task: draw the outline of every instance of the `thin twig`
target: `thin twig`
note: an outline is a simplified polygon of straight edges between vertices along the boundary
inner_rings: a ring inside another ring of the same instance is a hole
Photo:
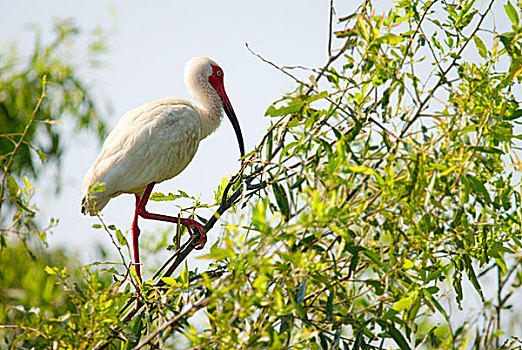
[[[264,62],[272,66],[283,73],[288,76],[292,79],[297,83],[313,89],[314,88],[310,85],[302,81],[298,78],[284,69],[273,62],[265,58],[259,54],[255,52],[249,47],[248,43],[245,43],[246,48],[248,49],[250,53],[262,60]]]
[[[333,26],[334,8],[333,6],[334,0],[330,0],[329,15],[329,24],[328,43],[328,53],[329,57],[332,57],[332,46]]]
[[[464,50],[471,41],[474,36],[475,36],[487,15],[490,11],[494,2],[495,1],[490,1],[489,6],[483,14],[479,15],[480,19],[472,33],[470,34],[449,65],[441,74],[440,78],[432,89],[426,97],[421,103],[417,109],[417,112],[413,116],[403,128],[399,136],[403,138],[409,129],[420,116],[423,111],[424,111],[424,107],[434,95],[436,90],[443,84],[445,78],[451,69],[456,65],[457,61],[461,55]],[[429,9],[435,2],[433,2],[429,6],[424,13],[423,18]],[[422,20],[419,23],[418,30]]]

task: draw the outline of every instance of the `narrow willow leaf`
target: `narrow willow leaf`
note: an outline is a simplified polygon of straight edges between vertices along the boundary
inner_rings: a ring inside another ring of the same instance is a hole
[[[279,333],[282,333],[290,329],[290,325],[292,318],[293,320],[293,316],[294,315],[291,314],[281,317],[281,321],[280,326]]]
[[[367,167],[351,165],[347,167],[348,170],[356,173],[360,173],[368,175],[373,175],[375,178],[378,184],[382,186],[384,185],[384,181],[382,177],[373,169]]]
[[[491,204],[492,202],[489,193],[483,183],[471,174],[466,174],[465,178],[469,181],[470,186],[476,194],[481,194],[487,204]]]
[[[470,147],[473,149],[477,150],[477,151],[491,154],[495,154],[504,155],[504,153],[502,150],[492,147],[474,146],[476,147]]]
[[[485,301],[481,286],[476,275],[474,270],[471,264],[471,258],[467,255],[463,257],[463,261],[465,266],[465,269],[469,279],[477,292],[478,292],[483,302],[484,301]]]
[[[511,63],[509,70],[510,72],[511,79],[515,79],[517,77],[522,73],[522,59],[517,57],[517,58],[512,60]]]
[[[512,115],[504,118],[507,120],[515,120],[521,117],[522,117],[522,109],[517,109],[511,114]]]
[[[452,166],[451,166],[447,168],[439,174],[441,175],[439,176],[445,176],[447,175],[456,169],[457,167],[458,166],[454,165]]]
[[[321,347],[324,350],[328,350],[328,338],[322,332],[318,334],[320,335],[319,336]]]
[[[53,267],[48,266],[47,265],[44,269],[45,272],[50,275],[56,275],[56,273],[55,269],[51,268]]]
[[[378,255],[374,252],[370,250],[366,249],[364,249],[363,252],[369,259],[380,267],[384,266],[383,265]]]
[[[307,279],[309,278],[305,278],[301,284],[298,291],[297,296],[297,304],[300,305],[303,303],[306,293],[306,287]]]
[[[389,33],[391,34],[388,34],[381,36],[374,41],[379,44],[385,43],[383,44],[395,45],[403,41],[404,39],[403,37],[393,34]]]
[[[338,349],[339,347],[340,340],[342,332],[342,330],[340,327],[335,334],[333,344],[332,349]]]
[[[171,277],[162,277],[161,280],[167,285],[174,288],[179,287],[181,286],[181,282],[180,284],[175,278]]]
[[[288,105],[277,108],[273,105],[270,106],[265,113],[265,116],[277,117],[286,115],[296,113],[300,110],[305,102],[306,101],[300,100],[292,100]]]
[[[514,27],[518,27],[519,21],[519,17],[517,12],[514,6],[508,1],[509,2],[505,5],[504,6],[505,11],[512,23]]]
[[[354,271],[356,270],[359,258],[359,250],[355,250],[350,261],[348,276],[351,276]]]
[[[277,205],[278,205],[279,209],[286,219],[287,217],[288,219],[290,210],[289,209],[289,205],[288,196],[284,188],[276,183],[274,183],[273,188],[273,190]]]
[[[479,37],[475,35],[473,38],[476,46],[481,57],[486,58],[487,58],[487,53],[488,51],[483,41]]]
[[[392,307],[392,309],[398,312],[400,312],[407,308],[411,305],[415,298],[415,295],[407,295],[395,303]]]
[[[6,186],[10,196],[14,197],[18,196],[19,191],[19,187],[17,182],[16,180],[13,176],[9,175],[7,178],[7,181]]]
[[[434,305],[437,310],[441,313],[446,320],[449,320],[447,313],[441,305],[427,288],[423,288],[422,291],[424,295],[429,301],[430,303]]]
[[[41,151],[40,149],[36,148],[35,149],[36,153],[37,153],[40,160],[43,165],[47,159],[47,154]]]
[[[159,192],[155,192],[151,194],[149,199],[153,201],[172,201],[182,197],[181,195],[177,195],[170,193],[167,195],[165,195]]]
[[[387,332],[394,340],[397,344],[402,350],[410,350],[410,347],[407,342],[403,335],[395,328],[392,324],[388,323]]]
[[[352,350],[358,350],[363,346],[365,345],[364,340],[363,334],[363,330],[360,330],[357,334],[357,336],[356,336]]]
[[[331,290],[328,296],[326,305],[326,309],[327,321],[331,321],[333,318],[333,304],[334,296],[335,294],[333,290]]]
[[[121,230],[116,230],[115,233],[118,241],[121,246],[128,246],[128,242],[127,240],[122,233]]]

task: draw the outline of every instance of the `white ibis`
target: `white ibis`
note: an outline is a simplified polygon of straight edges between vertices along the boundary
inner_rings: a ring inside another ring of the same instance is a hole
[[[222,117],[222,109],[224,109],[235,131],[239,144],[241,156],[244,156],[243,138],[237,118],[225,91],[223,79],[223,71],[217,63],[206,57],[194,57],[186,63],[184,74],[185,83],[191,95],[202,106],[197,106],[187,100],[174,98],[167,98],[151,102],[133,109],[126,113],[108,136],[98,157],[85,176],[82,188],[81,210],[83,214],[95,215],[103,209],[110,199],[124,193],[135,194],[135,210],[132,228],[134,259],[136,274],[141,280],[138,240],[140,233],[138,225],[138,217],[155,220],[177,223],[179,218],[160,214],[149,213],[145,207],[154,185],[174,177],[184,170],[196,153],[200,141],[212,133],[220,124]],[[206,241],[206,236],[201,225],[194,220],[182,217],[179,222],[187,228],[191,236],[198,231],[201,236],[195,248],[202,249]],[[89,194],[90,187],[97,183],[105,183],[105,190]]]

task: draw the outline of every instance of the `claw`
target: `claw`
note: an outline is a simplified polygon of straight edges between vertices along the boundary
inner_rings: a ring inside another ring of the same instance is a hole
[[[196,223],[187,228],[192,240],[197,240],[194,244],[195,249],[199,250],[203,248],[207,242],[207,238],[202,226]]]

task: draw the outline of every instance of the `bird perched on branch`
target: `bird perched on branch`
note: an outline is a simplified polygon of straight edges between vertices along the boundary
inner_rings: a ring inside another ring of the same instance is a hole
[[[151,102],[133,109],[126,113],[108,136],[98,157],[85,176],[82,187],[81,210],[83,214],[96,215],[105,207],[109,200],[123,193],[135,194],[135,210],[132,228],[134,260],[137,275],[141,280],[138,239],[140,232],[138,225],[138,217],[155,220],[177,223],[178,221],[187,228],[191,236],[199,234],[197,248],[202,249],[206,241],[206,235],[201,225],[192,219],[150,213],[144,208],[155,184],[173,178],[186,168],[194,156],[201,141],[217,129],[221,122],[223,109],[227,115],[234,129],[239,145],[241,156],[244,156],[244,145],[240,126],[224,87],[224,72],[217,63],[207,57],[194,57],[186,63],[184,75],[185,84],[191,95],[201,106],[196,105],[187,100],[174,98],[167,98]],[[92,191],[94,184],[105,184],[104,188]]]

